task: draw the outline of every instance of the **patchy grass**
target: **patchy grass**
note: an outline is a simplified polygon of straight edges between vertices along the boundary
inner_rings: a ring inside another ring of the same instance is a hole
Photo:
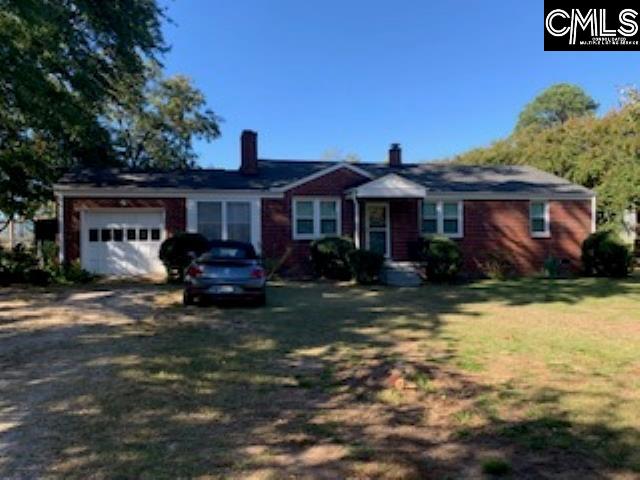
[[[593,279],[496,281],[406,289],[299,283],[273,284],[266,309],[182,307],[176,287],[133,285],[97,285],[84,289],[4,290],[0,296],[0,477],[103,478],[285,478],[453,478],[508,474],[518,479],[536,472],[552,478],[633,477],[640,473],[640,281],[633,278],[619,281]]]
[[[482,463],[482,471],[487,474],[495,476],[502,476],[507,474],[511,471],[511,467],[508,461],[499,458],[487,458]]]

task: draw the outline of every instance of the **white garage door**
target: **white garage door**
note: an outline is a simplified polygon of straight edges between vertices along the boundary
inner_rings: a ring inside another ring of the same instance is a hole
[[[160,245],[165,237],[164,218],[164,211],[144,211],[87,211],[83,213],[82,222],[82,236],[81,243],[82,247],[81,260],[83,268],[92,272],[105,275],[125,276],[136,275],[154,275],[164,273],[164,268],[158,257]]]

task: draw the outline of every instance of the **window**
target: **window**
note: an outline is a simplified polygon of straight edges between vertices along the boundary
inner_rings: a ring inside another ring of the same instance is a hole
[[[160,229],[154,228],[156,229],[151,229],[151,240],[156,241],[160,240]]]
[[[462,237],[463,233],[463,201],[428,201],[424,200],[422,204],[422,233],[425,235],[434,235],[438,234],[456,238]]]
[[[120,242],[123,241],[123,230],[121,229],[114,229],[113,232],[113,237],[114,241]]]
[[[102,242],[106,242],[111,241],[111,230],[109,229],[102,229],[101,232],[101,240]]]
[[[426,202],[426,200],[423,204],[422,217],[422,230],[423,234],[438,234],[437,206],[437,202]]]
[[[251,242],[251,231],[250,204],[247,202],[228,202],[226,219],[227,223],[227,239],[247,242]]]
[[[222,202],[198,202],[197,206],[198,232],[210,240],[218,239],[222,239]]]
[[[98,229],[89,229],[89,241],[92,242],[97,242],[98,240]]]
[[[337,226],[338,222],[337,213],[337,202],[333,201],[320,201],[320,235],[333,235],[337,234]]]
[[[139,235],[138,237],[140,241],[147,241],[148,239],[148,229],[140,229],[139,231]]]
[[[295,204],[295,230],[298,236],[303,236],[307,235],[311,237],[314,235],[314,201],[297,201]]]
[[[442,206],[443,214],[443,233],[446,235],[457,235],[459,232],[459,211],[458,213],[459,206],[459,202],[443,202]]]
[[[251,242],[252,238],[251,215],[251,203],[247,201],[202,201],[197,203],[197,231],[210,240],[234,240],[247,242]]]
[[[547,202],[543,201],[532,201],[530,204],[530,229],[532,237],[546,237],[550,236],[549,219],[549,207]]]
[[[127,229],[127,240],[130,241],[135,241],[136,239],[136,229]]]
[[[312,239],[324,236],[331,236],[340,235],[340,201],[336,199],[319,199],[302,198],[293,200],[293,216],[294,218],[293,239]]]

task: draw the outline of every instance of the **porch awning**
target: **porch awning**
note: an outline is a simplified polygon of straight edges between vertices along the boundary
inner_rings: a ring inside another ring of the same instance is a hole
[[[426,188],[395,173],[392,173],[384,176],[361,185],[348,191],[357,198],[424,198],[426,195]]]

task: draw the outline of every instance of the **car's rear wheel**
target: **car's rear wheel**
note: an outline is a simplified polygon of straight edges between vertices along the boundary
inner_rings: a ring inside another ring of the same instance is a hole
[[[195,303],[194,297],[192,295],[185,291],[184,293],[183,291],[183,305],[187,306],[194,305]]]

